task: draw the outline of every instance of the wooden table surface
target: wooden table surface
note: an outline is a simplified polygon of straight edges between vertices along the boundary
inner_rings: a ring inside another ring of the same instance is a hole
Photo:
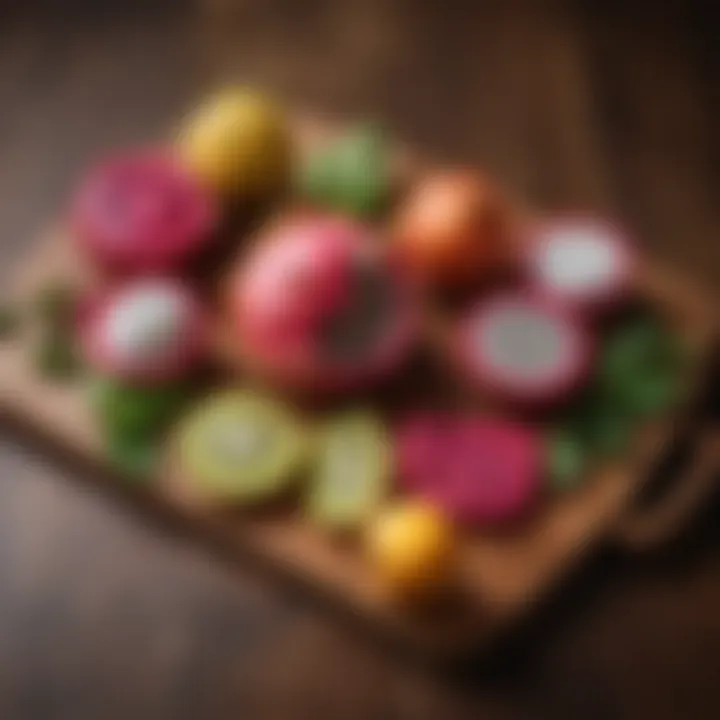
[[[483,165],[513,190],[547,208],[590,208],[620,216],[646,245],[711,287],[720,281],[719,115],[717,27],[698,2],[478,2],[217,0],[195,3],[180,0],[28,0],[24,3],[0,2],[0,257],[3,265],[17,258],[59,208],[88,160],[111,147],[161,136],[202,91],[230,78],[267,85],[291,100],[349,113],[378,115],[401,136],[443,159]],[[9,434],[0,443],[0,718],[95,720],[364,718],[720,718],[720,509],[715,502],[677,544],[652,556],[630,557],[609,549],[591,563],[532,624],[486,662],[444,677],[393,655],[251,569],[238,570],[87,486]]]

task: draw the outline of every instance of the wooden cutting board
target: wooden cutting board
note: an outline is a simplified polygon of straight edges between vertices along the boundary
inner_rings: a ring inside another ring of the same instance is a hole
[[[639,432],[631,452],[620,462],[597,470],[579,491],[547,499],[536,516],[512,532],[499,535],[478,535],[463,541],[460,564],[461,589],[456,600],[433,613],[415,614],[392,604],[375,583],[356,550],[315,530],[291,510],[246,514],[211,511],[172,491],[177,484],[172,477],[163,477],[143,488],[119,478],[105,460],[100,438],[88,408],[86,387],[75,384],[61,385],[47,382],[34,371],[32,361],[33,330],[30,326],[15,340],[0,344],[0,410],[5,419],[95,469],[99,480],[111,476],[119,486],[186,522],[192,529],[221,543],[238,559],[247,558],[248,552],[306,586],[335,601],[386,636],[434,656],[449,657],[478,647],[525,613],[594,546],[607,539],[620,520],[625,517],[652,464],[659,458],[673,434],[681,427],[682,415],[654,420]],[[693,287],[648,261],[639,276],[638,290],[686,339],[693,351],[695,373],[698,380],[715,340],[714,305]],[[57,227],[31,245],[27,257],[7,275],[9,296],[27,304],[46,283],[82,277],[81,266],[63,229]],[[297,130],[306,148],[325,134],[317,122],[300,122]],[[688,476],[694,484],[698,482],[696,473]],[[409,167],[403,158],[398,167]]]

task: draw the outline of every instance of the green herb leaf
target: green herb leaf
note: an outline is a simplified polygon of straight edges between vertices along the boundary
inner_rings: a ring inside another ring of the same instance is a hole
[[[133,387],[111,378],[97,378],[93,390],[93,400],[103,424],[114,434],[129,438],[155,435],[165,430],[170,423],[179,415],[191,395],[191,389],[185,384],[178,383],[154,387]]]
[[[68,329],[72,328],[77,302],[77,294],[74,288],[66,282],[57,281],[47,285],[40,290],[35,301],[35,305],[39,320],[47,327],[55,330],[59,328]]]
[[[0,308],[0,340],[6,340],[15,337],[21,325],[21,319],[19,311],[15,308],[8,305],[2,305]]]
[[[547,442],[546,453],[547,472],[551,486],[554,490],[563,491],[574,489],[582,481],[584,472],[586,468],[586,450],[581,437],[566,429],[560,429],[551,434]]]
[[[319,205],[360,217],[372,218],[380,214],[387,206],[390,191],[388,153],[384,138],[377,128],[364,124],[352,130],[309,158],[299,177],[299,190],[302,195]]]
[[[137,481],[147,481],[151,480],[157,468],[160,456],[159,447],[159,441],[155,438],[149,439],[131,438],[109,433],[107,439],[107,450],[110,461],[122,472]]]
[[[83,368],[72,339],[63,333],[53,332],[46,332],[36,349],[35,363],[38,371],[47,379],[65,382],[77,378]]]

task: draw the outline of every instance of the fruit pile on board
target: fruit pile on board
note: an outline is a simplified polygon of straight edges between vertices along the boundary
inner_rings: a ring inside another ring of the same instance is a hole
[[[187,497],[219,507],[286,501],[311,525],[351,538],[381,583],[398,599],[427,598],[452,587],[455,551],[465,533],[522,532],[522,525],[554,493],[576,491],[594,466],[624,451],[640,421],[671,406],[679,398],[683,347],[670,330],[635,298],[636,249],[619,226],[591,215],[522,218],[515,205],[488,177],[467,168],[428,170],[400,187],[393,179],[390,141],[377,126],[357,125],[301,157],[285,113],[262,94],[235,88],[210,99],[187,119],[177,137],[163,147],[131,149],[103,160],[87,174],[75,192],[68,215],[76,248],[94,275],[92,290],[77,295],[48,287],[41,302],[46,341],[39,350],[39,372],[56,379],[67,378],[78,356],[91,383],[89,401],[109,459],[132,476],[150,481],[168,466]],[[430,349],[440,369],[472,403],[402,407],[383,413],[364,391],[381,386],[387,394],[410,373],[416,357]],[[232,218],[263,207],[262,219],[250,233],[235,232]],[[5,307],[0,325],[3,337],[11,335],[19,319]],[[233,360],[217,373],[220,339]]]

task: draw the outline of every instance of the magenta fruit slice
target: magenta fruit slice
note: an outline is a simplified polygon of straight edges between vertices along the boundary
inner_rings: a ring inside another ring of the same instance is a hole
[[[386,250],[362,224],[326,216],[311,216],[290,219],[270,233],[243,267],[232,289],[231,301],[238,343],[257,368],[277,384],[303,390],[341,391],[362,386],[393,371],[406,356],[415,337],[417,326],[417,309],[411,281],[392,263]]]
[[[533,229],[528,247],[527,263],[531,281],[537,290],[580,309],[594,311],[619,304],[629,293],[634,271],[635,261],[630,242],[621,230],[609,222],[594,218],[578,216],[568,216],[542,222]]]
[[[132,282],[97,302],[95,307],[87,310],[80,326],[81,342],[90,365],[104,374],[132,382],[157,384],[182,377],[201,360],[206,348],[207,337],[206,318],[199,302],[190,289],[177,280],[161,278],[144,278]]]
[[[460,367],[470,380],[493,395],[502,399],[525,404],[542,404],[562,400],[584,380],[588,371],[592,345],[591,339],[580,320],[563,305],[547,299],[523,294],[507,293],[482,302],[473,308],[461,322],[457,335],[456,349]]]
[[[126,275],[157,273],[176,269],[211,241],[218,214],[215,204],[209,195],[171,153],[158,151],[132,151],[108,160],[91,170],[79,189],[72,208],[72,225],[82,249],[103,269],[113,274]]]
[[[405,490],[434,503],[456,521],[472,525],[501,523],[519,518],[531,508],[540,493],[543,459],[542,443],[535,430],[520,424],[490,418],[427,414],[410,419],[398,429],[396,448],[400,483]]]

